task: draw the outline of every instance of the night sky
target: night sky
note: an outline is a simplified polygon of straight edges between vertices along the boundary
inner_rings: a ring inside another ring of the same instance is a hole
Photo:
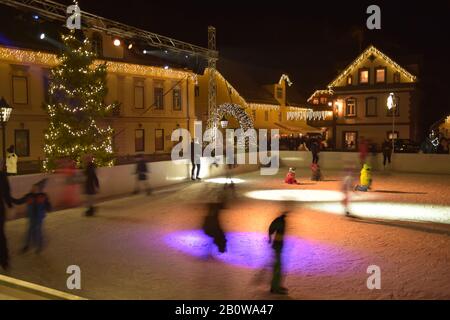
[[[450,89],[450,1],[378,1],[374,2],[354,1],[264,1],[235,0],[223,1],[159,1],[137,0],[118,1],[102,0],[79,0],[79,5],[83,10],[154,32],[202,46],[207,46],[207,27],[212,24],[217,30],[217,45],[221,56],[255,65],[278,69],[289,74],[296,87],[304,96],[308,96],[314,89],[325,88],[335,75],[357,56],[361,49],[356,34],[363,34],[362,49],[372,44],[400,63],[416,61],[421,63],[421,87],[425,93],[424,100],[426,122],[432,122],[450,111],[450,100],[447,93]],[[371,4],[380,5],[382,13],[382,30],[367,30],[366,25],[366,8]],[[71,3],[71,1],[57,0],[62,3]]]

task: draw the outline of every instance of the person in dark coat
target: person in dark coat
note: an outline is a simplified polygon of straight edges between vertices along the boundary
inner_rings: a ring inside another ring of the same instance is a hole
[[[192,166],[191,179],[194,180],[201,180],[199,176],[200,171],[201,151],[201,146],[198,141],[198,138],[195,138],[191,143],[191,162]],[[197,174],[195,174],[196,169],[197,170]]]
[[[4,230],[6,219],[6,212],[5,203],[10,209],[12,206],[12,201],[10,193],[10,188],[5,168],[3,162],[2,164],[3,170],[0,171],[0,266],[6,271],[9,267],[9,257],[6,236]]]
[[[225,234],[221,226],[220,219],[220,213],[223,209],[225,205],[223,199],[219,202],[212,202],[208,204],[208,213],[204,220],[203,229],[204,233],[208,236],[213,239],[213,243],[217,246],[219,252],[222,253],[226,252],[226,244],[227,242]]]
[[[320,151],[320,146],[317,140],[315,139],[311,141],[310,150],[312,154],[312,163],[317,164],[319,160],[319,156],[318,155]]]
[[[147,179],[148,169],[147,164],[143,155],[139,155],[138,160],[136,165],[136,169],[135,173],[137,176],[136,185],[135,189],[134,194],[138,194],[140,190],[140,186],[143,185],[147,195],[151,195],[151,190]]]
[[[392,146],[392,143],[385,139],[382,145],[383,158],[383,162],[384,168],[388,162],[389,165],[390,163],[391,165]]]
[[[23,253],[27,252],[31,246],[35,245],[37,254],[41,251],[43,246],[43,239],[42,230],[43,222],[47,212],[51,212],[51,205],[47,194],[43,192],[47,179],[44,179],[33,185],[31,191],[19,199],[12,198],[13,203],[19,205],[26,203],[27,205],[27,216],[29,221],[29,225],[25,244],[22,250]]]
[[[94,198],[99,188],[99,182],[98,178],[96,174],[96,167],[92,160],[92,157],[88,157],[85,172],[85,191],[87,199],[87,209],[85,213],[86,216],[93,216],[95,212],[94,202]]]
[[[271,288],[270,292],[277,294],[287,294],[288,290],[282,286],[282,253],[284,242],[284,237],[286,225],[286,221],[285,219],[288,213],[286,210],[281,215],[272,221],[269,227],[268,233],[269,237],[269,244],[271,244],[275,254],[275,257],[273,269],[273,276],[271,284]]]

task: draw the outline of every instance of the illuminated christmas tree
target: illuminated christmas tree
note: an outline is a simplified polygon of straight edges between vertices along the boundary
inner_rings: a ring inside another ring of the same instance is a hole
[[[95,63],[95,55],[90,49],[90,45],[87,39],[83,41],[77,39],[74,33],[62,36],[64,48],[58,57],[60,64],[51,70],[49,89],[50,103],[45,106],[50,119],[49,127],[45,134],[45,144],[44,149],[46,158],[44,162],[44,169],[49,170],[56,168],[58,159],[70,159],[75,161],[78,165],[82,164],[84,155],[92,155],[97,166],[107,166],[112,165],[113,152],[112,143],[113,131],[111,127],[107,125],[105,119],[114,109],[115,105],[104,105],[104,99],[107,95],[106,78],[106,64]]]

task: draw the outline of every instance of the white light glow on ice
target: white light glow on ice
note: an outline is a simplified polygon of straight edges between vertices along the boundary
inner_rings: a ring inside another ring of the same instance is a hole
[[[205,180],[205,182],[212,183],[223,184],[227,184],[232,183],[237,184],[245,182],[244,180],[237,178],[227,178],[221,177],[223,178],[214,178]]]
[[[413,221],[420,222],[428,222],[450,224],[450,207],[425,204],[414,204],[363,202],[358,202],[356,203],[351,203],[349,206],[351,214],[357,217],[366,218],[393,220]],[[340,203],[320,203],[309,205],[311,209],[322,211],[335,214],[344,214],[344,209]]]
[[[247,197],[260,200],[281,201],[292,201],[307,202],[311,201],[315,202],[320,201],[340,201],[344,198],[341,192],[328,190],[291,190],[263,190],[247,192],[245,195]]]

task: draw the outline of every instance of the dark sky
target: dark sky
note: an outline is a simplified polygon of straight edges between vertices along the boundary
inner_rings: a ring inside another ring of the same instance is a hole
[[[422,68],[419,79],[426,95],[428,116],[434,118],[441,114],[450,113],[450,101],[447,93],[450,89],[450,0],[408,1],[401,0],[379,1],[308,1],[293,0],[277,1],[233,0],[223,1],[187,0],[183,1],[167,0],[130,0],[122,1],[100,0],[79,0],[79,5],[83,10],[164,35],[203,46],[207,46],[207,27],[212,24],[217,30],[217,45],[221,56],[247,63],[278,69],[289,74],[299,90],[306,96],[316,88],[322,88],[335,76],[338,71],[359,54],[359,43],[353,35],[355,30],[363,30],[363,48],[373,44],[399,62],[420,59]],[[379,4],[382,13],[381,30],[370,31],[366,27],[366,10],[369,4]],[[55,0],[62,3],[72,3],[67,0]]]

